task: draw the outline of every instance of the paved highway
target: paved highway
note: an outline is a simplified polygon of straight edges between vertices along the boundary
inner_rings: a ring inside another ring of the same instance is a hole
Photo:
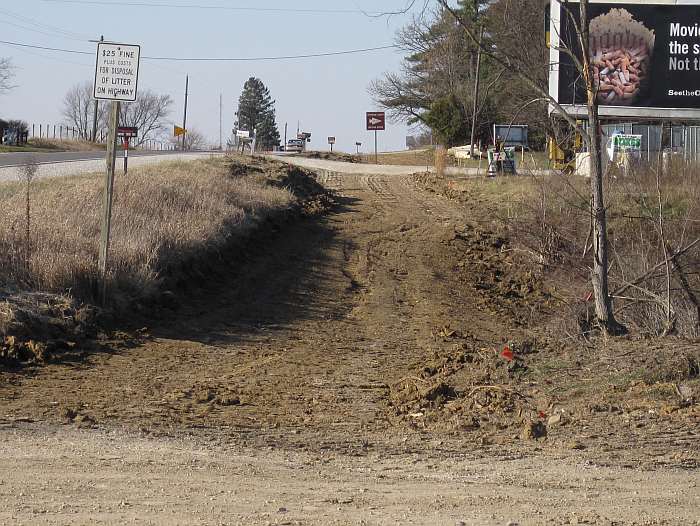
[[[88,173],[103,172],[105,168],[105,152],[71,152],[37,153],[25,152],[0,154],[0,182],[21,180],[22,174],[22,166],[30,159],[40,164],[36,176],[40,178],[73,176]],[[145,165],[168,161],[185,161],[205,158],[222,154],[214,152],[181,152],[173,151],[149,152],[129,152],[129,167],[133,168]],[[123,162],[121,158],[122,155],[119,151],[116,167],[118,173],[122,171]]]
[[[22,152],[0,153],[0,167],[5,167],[20,166],[32,159],[39,164],[48,164],[89,160],[99,160],[104,159],[106,155],[105,151],[89,151],[85,152]],[[129,157],[139,157],[177,154],[180,152],[172,151],[129,151]],[[118,157],[123,156],[120,150]]]

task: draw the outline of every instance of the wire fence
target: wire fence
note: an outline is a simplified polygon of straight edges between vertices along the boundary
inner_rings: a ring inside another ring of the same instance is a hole
[[[89,136],[76,127],[59,124],[52,124],[34,123],[29,126],[29,139],[64,140],[79,141],[83,140],[87,141],[91,141],[91,133]],[[140,149],[154,151],[173,151],[177,149],[177,146],[168,141],[153,139],[147,139],[137,146]],[[105,144],[108,136],[104,130],[99,130],[95,141],[100,144]]]
[[[700,162],[700,126],[686,125],[671,125],[667,143],[664,147],[663,124],[653,124],[628,122],[630,123],[603,124],[601,127],[605,136],[604,141],[616,133],[620,133],[641,136],[641,153],[642,159],[651,162],[658,159],[663,150],[668,149],[676,155],[681,156],[688,162]]]

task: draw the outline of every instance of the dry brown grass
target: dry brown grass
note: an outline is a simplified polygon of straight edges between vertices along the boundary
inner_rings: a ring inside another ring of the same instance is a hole
[[[122,302],[155,294],[163,277],[226,246],[233,239],[243,236],[261,220],[292,205],[294,198],[288,190],[269,186],[267,176],[261,171],[241,177],[233,173],[229,162],[222,159],[166,163],[132,170],[127,177],[118,177],[115,186],[112,241],[110,250],[109,277],[111,289]],[[24,186],[20,183],[0,184],[0,286],[18,286],[23,289],[58,292],[68,291],[86,300],[95,300],[97,276],[97,260],[103,181],[100,175],[35,181],[31,189],[32,202],[29,255],[26,259]]]
[[[395,152],[379,153],[378,160],[380,165],[394,165],[405,166],[428,167],[434,167],[435,150],[432,148],[425,149]],[[362,154],[362,162],[371,164],[375,164],[375,156],[373,152],[366,154]]]
[[[633,286],[627,285],[665,261],[664,242],[670,255],[700,238],[700,167],[680,163],[660,179],[661,211],[660,215],[656,176],[654,169],[639,169],[634,175],[625,177],[613,170],[606,176],[606,194],[610,247],[610,273],[611,289],[615,293],[616,316],[635,334],[648,337],[669,333],[692,338],[700,337],[700,245],[675,259],[669,266],[671,316],[670,325],[667,320],[668,296],[667,274],[665,264]],[[438,182],[444,193],[463,201],[477,212],[475,216],[492,228],[499,229],[512,240],[513,249],[521,254],[525,264],[537,266],[568,308],[561,314],[571,322],[561,327],[573,335],[592,330],[590,271],[591,248],[590,241],[589,181],[582,177],[555,174],[548,176],[525,176]],[[664,238],[662,243],[660,216],[664,227]]]
[[[66,151],[96,151],[105,150],[105,145],[98,144],[82,140],[73,140],[38,138],[33,138],[29,140],[28,146],[34,148],[45,150]]]

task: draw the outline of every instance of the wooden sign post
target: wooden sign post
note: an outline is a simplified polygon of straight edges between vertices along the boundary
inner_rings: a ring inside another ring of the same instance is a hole
[[[107,146],[105,185],[103,194],[101,235],[100,240],[98,269],[101,283],[101,298],[104,305],[107,298],[107,284],[108,262],[111,228],[111,220],[120,108],[121,102],[134,102],[137,97],[138,76],[140,60],[140,46],[102,42],[98,43],[95,73],[94,96],[96,100],[111,100],[111,106]]]

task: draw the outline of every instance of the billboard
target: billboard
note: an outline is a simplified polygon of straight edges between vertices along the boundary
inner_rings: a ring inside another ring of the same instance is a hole
[[[494,143],[501,141],[506,147],[514,146],[528,148],[528,125],[503,125],[493,124],[493,131]]]
[[[700,1],[654,0],[600,1],[591,0],[588,7],[590,60],[593,67],[594,84],[601,117],[700,119],[700,25],[697,21],[700,8]],[[551,35],[549,92],[571,115],[586,116],[586,98],[585,85],[572,57],[558,48],[569,48],[576,57],[581,57],[581,48],[575,29],[580,20],[578,2],[553,0],[551,4]]]

